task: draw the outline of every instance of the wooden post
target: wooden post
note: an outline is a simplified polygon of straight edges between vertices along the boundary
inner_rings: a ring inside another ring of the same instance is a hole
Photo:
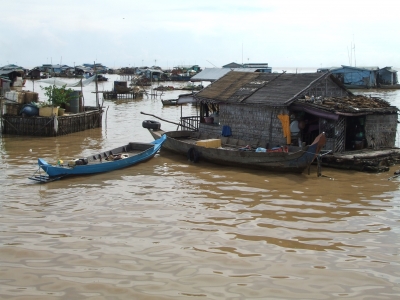
[[[318,154],[317,159],[317,176],[320,177],[322,176],[321,171],[321,159],[320,154]]]
[[[82,103],[82,108],[84,112],[85,110],[85,106],[83,93],[83,89],[82,78],[80,81],[81,85],[81,89]]]
[[[94,64],[94,72],[96,77],[95,80],[95,84],[96,90],[95,88],[96,96],[96,107],[99,108],[99,104],[98,91],[98,84],[97,75],[95,61]]]
[[[2,89],[0,86],[0,128],[1,126],[0,131],[1,133],[3,130],[2,125],[3,127],[2,123],[3,124],[3,97],[1,94],[2,92]]]

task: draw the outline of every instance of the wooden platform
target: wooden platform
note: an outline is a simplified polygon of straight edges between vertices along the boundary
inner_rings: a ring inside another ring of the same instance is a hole
[[[388,149],[381,149],[377,150],[369,149],[365,149],[354,151],[350,151],[341,153],[329,154],[321,156],[321,165],[340,169],[354,170],[358,171],[375,173],[382,172],[387,172],[391,168],[389,167],[400,163],[400,148],[390,148]]]
[[[105,100],[109,100],[128,99],[134,99],[138,98],[137,92],[136,94],[135,92],[119,93],[111,91],[106,91],[104,92],[103,93],[103,97]]]

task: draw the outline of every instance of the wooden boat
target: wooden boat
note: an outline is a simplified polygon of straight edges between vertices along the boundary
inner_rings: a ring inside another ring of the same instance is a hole
[[[100,74],[98,74],[97,77],[97,81],[108,81],[108,78]]]
[[[68,176],[93,174],[107,172],[131,166],[147,160],[154,157],[166,140],[166,136],[160,136],[159,138],[150,143],[132,142],[120,147],[83,158],[72,160],[65,164],[60,161],[55,165],[50,164],[40,157],[38,160],[39,170],[32,176],[28,178],[30,179],[42,182],[46,182],[56,180]],[[37,174],[42,170],[48,174],[46,175]]]
[[[214,163],[238,167],[262,169],[268,171],[274,171],[296,173],[302,173],[314,160],[320,152],[326,141],[325,133],[321,133],[312,144],[304,147],[288,146],[280,147],[269,149],[259,148],[255,149],[243,141],[222,136],[212,140],[208,137],[202,137],[199,132],[189,131],[174,131],[166,132],[147,128],[152,135],[154,139],[159,139],[162,135],[167,137],[161,148],[187,156],[189,160],[196,162],[200,159]]]
[[[174,106],[178,104],[178,99],[170,99],[166,100],[161,100],[161,101],[164,107],[165,106]]]

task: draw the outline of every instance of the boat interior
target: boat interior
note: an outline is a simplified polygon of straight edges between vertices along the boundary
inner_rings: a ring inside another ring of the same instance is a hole
[[[67,164],[72,165],[75,163],[76,164],[88,164],[108,162],[127,158],[131,156],[134,156],[155,146],[151,143],[130,142],[129,144],[107,151],[92,155],[82,158],[71,161]]]
[[[263,148],[271,150],[274,149],[281,149],[281,147],[286,147],[284,152],[296,152],[304,148],[296,146],[277,145],[272,147],[266,144],[264,145],[258,141],[253,141],[251,142],[233,138],[232,137],[216,136],[210,134],[198,132],[185,131],[179,132],[174,132],[172,136],[170,131],[168,135],[174,138],[194,145],[199,143],[199,141],[217,139],[221,140],[221,147],[228,150],[233,150],[244,151],[242,150],[250,151],[254,151],[258,148]]]

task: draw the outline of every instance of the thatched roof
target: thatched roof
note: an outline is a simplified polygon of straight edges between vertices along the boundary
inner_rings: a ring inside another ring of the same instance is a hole
[[[318,81],[327,77],[327,73],[298,73],[294,74],[282,73],[261,73],[257,72],[251,73],[245,72],[231,71],[195,95],[198,100],[203,101],[231,103],[254,104],[273,106],[286,106],[295,100],[300,94]]]
[[[392,106],[389,102],[383,99],[376,97],[372,97],[361,95],[350,95],[352,96],[340,97],[324,97],[318,98],[314,100],[308,98],[298,99],[295,103],[293,107],[309,107],[313,109],[323,110],[329,112],[339,114],[352,115],[356,115],[372,113],[395,113],[399,110],[396,106]]]

